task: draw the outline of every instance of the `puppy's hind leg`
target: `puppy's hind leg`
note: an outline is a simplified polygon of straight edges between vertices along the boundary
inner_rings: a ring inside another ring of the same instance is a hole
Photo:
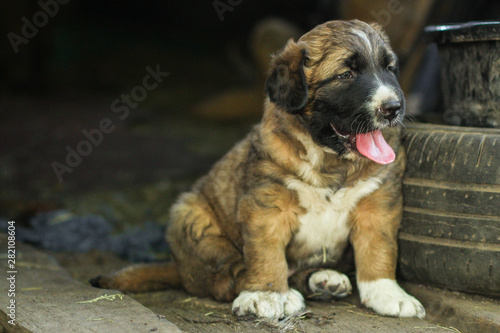
[[[116,289],[125,292],[141,292],[167,289],[172,288],[181,288],[181,282],[177,266],[175,262],[169,262],[158,264],[141,264],[129,266],[121,270],[108,274],[98,276],[89,280],[90,284],[95,287],[107,289]]]
[[[236,247],[238,241],[236,236],[231,240],[228,229],[223,230],[220,226],[223,222],[213,208],[204,197],[195,193],[188,193],[183,195],[177,204],[171,210],[171,223],[169,227],[167,239],[177,264],[183,287],[190,294],[201,297],[211,296],[219,301],[231,302],[240,291],[246,271],[241,250]]]

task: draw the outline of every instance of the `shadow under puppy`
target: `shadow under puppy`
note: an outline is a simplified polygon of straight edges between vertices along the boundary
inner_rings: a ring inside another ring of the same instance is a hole
[[[186,193],[182,195],[172,208],[167,237],[174,260],[167,264],[135,265],[111,274],[97,277],[91,280],[93,286],[136,292],[182,287],[189,293],[200,297],[211,296],[220,301],[233,301],[233,312],[238,316],[250,314],[272,318],[288,316],[305,308],[303,295],[325,299],[346,296],[353,289],[347,276],[336,270],[350,241],[354,252],[357,283],[362,303],[383,315],[424,318],[424,307],[395,282],[397,254],[397,233],[402,213],[401,180],[405,162],[404,150],[400,147],[398,126],[402,123],[405,107],[404,97],[396,77],[397,59],[389,44],[388,38],[379,26],[355,21],[330,21],[316,27],[295,42],[291,40],[273,59],[266,85],[267,96],[262,121]]]

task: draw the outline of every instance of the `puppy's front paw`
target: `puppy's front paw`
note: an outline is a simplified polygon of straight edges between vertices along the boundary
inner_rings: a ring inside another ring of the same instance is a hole
[[[285,293],[265,291],[242,291],[239,295],[233,302],[232,307],[232,311],[238,316],[248,315],[253,314],[259,317],[263,317],[275,319],[279,319],[293,314],[305,308],[304,300],[301,294],[297,290],[291,289]]]
[[[397,283],[395,280],[387,279],[380,279],[369,282],[358,282],[358,284],[361,300],[364,305],[371,308],[380,314],[389,316],[404,317],[417,317],[423,319],[426,315],[426,311],[420,302],[412,296],[408,295]]]
[[[316,272],[311,275],[308,281],[309,288],[313,293],[312,298],[327,300],[333,298],[338,298],[347,296],[352,291],[352,287],[348,277],[346,275],[333,270],[321,270]]]
[[[284,307],[284,315],[285,317],[290,316],[304,309],[305,308],[305,304],[304,299],[301,293],[298,291],[294,289],[290,288],[288,292],[283,296],[285,296]]]

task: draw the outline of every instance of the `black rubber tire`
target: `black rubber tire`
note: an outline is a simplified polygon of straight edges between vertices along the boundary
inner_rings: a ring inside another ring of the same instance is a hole
[[[403,132],[403,141],[408,157],[407,167],[403,183],[404,205],[403,219],[399,237],[399,273],[405,279],[410,281],[447,287],[451,289],[493,295],[500,295],[500,130],[494,129],[472,128],[419,124],[410,126]]]

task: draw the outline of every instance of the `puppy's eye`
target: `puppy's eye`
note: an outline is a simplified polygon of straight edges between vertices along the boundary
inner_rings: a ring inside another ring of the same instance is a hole
[[[337,76],[338,79],[349,79],[353,78],[353,75],[351,71],[347,71]]]
[[[387,65],[387,70],[393,72],[397,71],[396,70],[396,67],[394,66],[389,65],[388,67]]]

